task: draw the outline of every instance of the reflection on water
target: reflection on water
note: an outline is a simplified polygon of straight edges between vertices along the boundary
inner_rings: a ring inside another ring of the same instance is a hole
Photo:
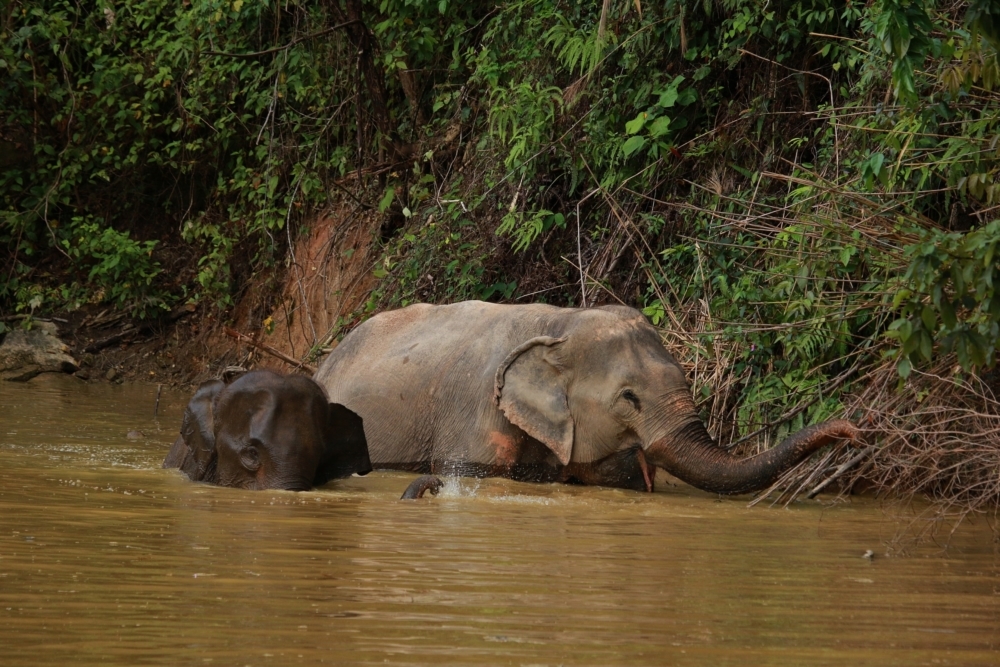
[[[413,475],[382,473],[336,482],[312,493],[249,492],[198,485],[158,467],[177,431],[186,394],[164,390],[158,422],[151,417],[156,387],[92,385],[50,374],[25,385],[0,382],[0,661],[3,665],[134,664],[649,665],[994,665],[1000,663],[1000,560],[986,525],[960,530],[947,552],[931,546],[906,558],[883,558],[882,541],[898,528],[867,500],[827,508],[810,502],[786,510],[746,509],[744,500],[722,500],[676,487],[653,495],[606,489],[520,484],[499,480],[449,480],[439,497],[413,502],[396,500]],[[143,430],[145,439],[127,440],[129,429]],[[873,562],[860,557],[868,548],[877,552]]]

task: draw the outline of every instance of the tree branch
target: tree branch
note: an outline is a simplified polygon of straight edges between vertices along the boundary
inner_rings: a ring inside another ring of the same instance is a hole
[[[359,22],[358,20],[349,20],[344,22],[317,32],[297,38],[284,45],[261,51],[243,54],[212,51],[205,51],[202,55],[247,59],[255,58],[289,49],[300,43],[323,36],[352,24]]]
[[[293,366],[297,369],[300,368],[312,374],[316,373],[316,367],[299,360],[293,358],[264,343],[258,342],[249,336],[236,331],[228,327],[223,327],[223,330],[226,335],[246,344],[254,348],[267,353]]]

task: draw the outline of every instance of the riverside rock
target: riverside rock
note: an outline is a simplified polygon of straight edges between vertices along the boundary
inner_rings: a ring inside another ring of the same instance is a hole
[[[30,330],[15,329],[6,334],[0,345],[0,380],[19,381],[26,381],[43,372],[58,372],[73,373],[79,369],[79,364],[69,353],[69,348],[58,338],[56,325],[50,322],[36,322]]]

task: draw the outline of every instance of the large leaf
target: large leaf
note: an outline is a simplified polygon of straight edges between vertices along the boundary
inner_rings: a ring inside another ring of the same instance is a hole
[[[634,135],[638,133],[643,127],[648,116],[647,112],[640,112],[636,118],[631,121],[626,122],[625,126],[627,134]]]
[[[622,151],[625,156],[629,157],[634,153],[639,150],[645,145],[647,140],[641,136],[633,136],[626,141],[622,146]]]

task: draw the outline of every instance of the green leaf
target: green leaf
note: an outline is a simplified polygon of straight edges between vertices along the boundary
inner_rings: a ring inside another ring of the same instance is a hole
[[[925,305],[922,310],[921,317],[923,324],[928,332],[932,332],[936,329],[937,319],[935,312],[930,305]]]
[[[892,304],[894,309],[898,309],[904,301],[908,300],[913,295],[910,289],[902,288],[894,295]]]
[[[920,353],[924,360],[929,361],[932,359],[933,343],[931,336],[927,331],[921,330],[919,333],[919,340],[920,338],[919,349]]]
[[[956,340],[956,344],[955,349],[959,362],[963,369],[969,370],[972,365],[969,353],[967,338],[963,335],[959,335]]]
[[[951,329],[955,327],[957,322],[954,307],[950,300],[942,297],[940,300],[938,307],[944,324],[946,328]]]
[[[840,262],[844,267],[848,266],[855,251],[855,248],[849,246],[841,249],[840,252]]]
[[[634,135],[642,129],[648,116],[647,112],[642,112],[637,115],[637,117],[631,121],[626,122],[625,128],[628,135]]]
[[[642,148],[646,143],[646,139],[641,136],[633,136],[622,145],[622,151],[625,157],[629,157],[634,153]]]
[[[669,132],[671,120],[668,116],[660,116],[651,123],[648,129],[650,135],[654,138],[658,138]]]
[[[878,176],[880,173],[886,157],[881,153],[873,153],[869,158],[868,163],[874,175]]]
[[[395,195],[395,189],[393,185],[388,185],[378,205],[378,209],[380,213],[384,213],[389,207],[391,205]]]
[[[905,380],[908,378],[911,373],[912,369],[912,365],[909,359],[903,359],[900,360],[897,366],[897,372],[900,377]]]
[[[653,325],[659,325],[664,318],[665,314],[665,309],[662,303],[658,298],[649,305],[642,309],[643,314],[647,316],[651,321]]]
[[[680,92],[677,102],[680,106],[686,106],[694,103],[697,99],[697,92],[692,88],[688,88]]]
[[[901,341],[907,342],[912,339],[913,327],[912,323],[907,319],[898,319],[890,326],[895,328]]]
[[[679,96],[678,90],[672,86],[662,93],[659,98],[658,105],[663,108],[670,108],[674,106]]]

